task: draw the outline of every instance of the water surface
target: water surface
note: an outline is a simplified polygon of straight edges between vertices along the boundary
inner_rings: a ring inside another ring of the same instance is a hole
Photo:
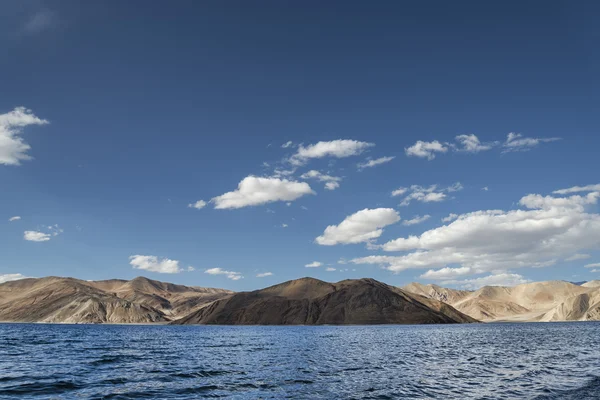
[[[595,399],[600,397],[600,323],[518,324],[473,324],[459,325],[272,327],[79,325],[0,324],[0,398],[40,399],[61,398],[123,399],[138,398],[195,398],[272,399],[291,398],[324,399],[346,398],[361,399],[453,399]]]

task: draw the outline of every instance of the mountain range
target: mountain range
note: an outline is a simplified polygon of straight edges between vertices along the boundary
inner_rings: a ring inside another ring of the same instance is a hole
[[[21,279],[0,284],[0,321],[10,322],[81,323],[141,323],[262,325],[381,324],[418,324],[486,322],[579,321],[600,320],[600,281],[591,281],[578,285],[563,281],[533,282],[512,287],[486,286],[474,291],[450,289],[431,284],[412,283],[401,288],[366,278],[329,283],[312,278],[297,279],[255,291],[234,293],[228,290],[179,285],[139,277],[131,280],[84,281],[72,278],[48,277]]]

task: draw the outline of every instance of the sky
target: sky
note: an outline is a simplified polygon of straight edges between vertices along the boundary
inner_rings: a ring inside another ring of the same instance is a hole
[[[599,71],[600,7],[597,2],[450,2],[260,1],[96,2],[22,0],[3,2],[0,17],[0,77],[0,280],[54,275],[93,280],[142,276],[181,284],[249,291],[306,275],[327,281],[371,277],[396,286],[415,281],[468,289],[554,279],[578,281],[600,279]]]

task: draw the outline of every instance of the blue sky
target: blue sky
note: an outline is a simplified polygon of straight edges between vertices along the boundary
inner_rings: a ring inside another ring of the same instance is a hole
[[[131,278],[139,275],[184,284],[246,290],[304,276],[332,281],[369,276],[398,286],[416,280],[463,288],[551,279],[588,280],[600,277],[600,242],[598,132],[599,7],[595,2],[487,3],[480,2],[403,4],[396,2],[304,2],[293,5],[280,2],[179,2],[168,7],[158,2],[108,2],[98,3],[21,1],[1,5],[0,28],[2,88],[0,98],[0,275],[31,276],[61,275],[86,279]]]

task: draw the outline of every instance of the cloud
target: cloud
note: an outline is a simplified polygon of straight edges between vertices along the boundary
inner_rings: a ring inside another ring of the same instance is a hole
[[[200,209],[204,208],[207,204],[207,202],[203,200],[199,200],[194,203],[188,204],[188,207],[191,208]]]
[[[365,162],[357,164],[358,169],[360,170],[377,166],[391,161],[396,157],[392,156],[387,156],[389,157],[381,157],[376,159],[366,160]]]
[[[433,202],[441,202],[447,199],[447,193],[457,192],[463,189],[461,182],[456,182],[456,183],[445,188],[438,188],[438,185],[432,185],[426,188],[418,185],[413,185],[408,189],[403,192],[398,192],[405,188],[401,188],[393,192],[392,195],[397,192],[402,193],[411,192],[401,201],[400,206],[408,206],[413,201],[417,201],[426,203]]]
[[[446,267],[438,270],[429,270],[425,273],[420,276],[420,278],[429,279],[439,280],[444,279],[451,279],[459,276],[468,275],[473,273],[472,268],[467,267],[454,268]]]
[[[375,209],[364,209],[353,214],[347,217],[338,225],[331,225],[326,228],[323,235],[316,238],[316,242],[321,245],[354,244],[364,242],[370,242],[374,239],[380,237],[383,232],[383,227],[396,223],[401,219],[398,212],[390,208],[379,208]]]
[[[374,146],[375,144],[353,140],[340,140],[326,141],[322,141],[305,147],[301,144],[298,148],[297,153],[292,156],[289,160],[290,163],[294,165],[302,165],[311,159],[327,157],[343,158],[360,154],[370,147]]]
[[[413,219],[403,221],[402,224],[405,226],[410,226],[414,225],[419,224],[428,220],[432,216],[428,215],[425,215],[421,216],[417,215],[413,217]]]
[[[600,269],[594,269],[589,272],[595,273],[600,272]]]
[[[450,222],[458,218],[459,216],[459,215],[454,213],[450,213],[447,217],[442,218],[441,222]]]
[[[187,269],[188,272],[191,272],[195,271],[195,268],[192,266],[188,266]]]
[[[8,219],[9,222],[13,222],[16,221],[21,220],[21,217],[19,216],[14,216]]]
[[[493,274],[485,277],[463,280],[449,280],[441,283],[444,285],[452,285],[467,289],[473,290],[478,289],[484,286],[515,286],[531,282],[530,280],[525,278],[521,275],[512,273],[501,273],[497,274]]]
[[[579,186],[575,186],[570,188],[557,190],[552,193],[554,194],[564,195],[569,194],[583,192],[589,192],[600,191],[600,184],[593,184],[595,185]]]
[[[339,182],[343,179],[342,178],[333,176],[327,175],[315,170],[311,170],[299,176],[302,179],[315,179],[321,182],[325,182],[325,188],[328,190],[334,190],[340,186]]]
[[[406,193],[409,189],[404,187],[401,187],[393,191],[392,192],[392,197],[400,196]]]
[[[134,255],[129,257],[130,261],[130,265],[135,269],[145,270],[147,271],[159,273],[167,273],[172,274],[182,272],[182,270],[179,266],[179,261],[166,258],[159,259],[157,256]]]
[[[442,268],[453,265],[471,268],[474,273],[491,272],[508,269],[528,267],[538,268],[553,265],[558,260],[586,249],[595,249],[600,247],[600,215],[586,212],[586,207],[597,204],[600,192],[593,192],[584,197],[576,196],[557,198],[532,194],[523,197],[518,203],[524,208],[510,211],[496,210],[477,211],[461,215],[453,222],[425,232],[419,236],[410,236],[389,241],[381,246],[384,251],[393,252],[407,252],[399,256],[370,256],[351,260],[357,264],[384,264],[388,270],[396,272],[414,268]]]
[[[489,187],[485,186],[484,188],[483,186],[481,190],[485,191],[489,191]]]
[[[591,258],[591,255],[587,254],[577,253],[579,254],[575,254],[567,258],[565,258],[565,261],[573,261],[587,259]]]
[[[287,228],[288,226],[288,224],[284,223],[282,223],[281,227],[283,228]]]
[[[336,271],[336,268],[331,267],[327,267],[325,270],[325,271],[330,272]]]
[[[541,143],[552,142],[557,141],[562,139],[557,137],[549,138],[531,138],[523,137],[522,134],[514,133],[510,132],[508,135],[506,140],[503,145],[503,153],[519,151],[527,151],[537,146]]]
[[[405,148],[405,152],[407,156],[413,156],[423,158],[427,158],[428,160],[432,160],[436,157],[436,153],[445,153],[448,151],[448,147],[445,146],[441,143],[436,140],[431,142],[425,142],[419,140],[412,146]]]
[[[38,34],[52,27],[56,24],[57,20],[56,13],[49,10],[40,10],[31,16],[27,21],[23,27],[22,31],[26,34],[31,35]]]
[[[24,239],[28,241],[41,242],[49,241],[53,237],[57,236],[64,231],[58,225],[55,225],[42,228],[48,230],[48,233],[43,232],[39,231],[24,231]]]
[[[14,273],[16,274],[0,274],[0,284],[11,281],[12,281],[30,278],[19,273]]]
[[[323,264],[321,262],[315,261],[311,263],[305,265],[305,267],[310,268],[314,268],[321,267]]]
[[[256,275],[257,278],[261,278],[266,277],[273,276],[273,273],[271,272],[263,272],[265,273],[260,273]]]
[[[593,268],[600,267],[600,263],[591,263],[593,264],[588,264],[583,267],[587,268]]]
[[[492,149],[496,143],[481,143],[479,139],[476,135],[472,134],[468,135],[465,134],[463,135],[456,136],[455,140],[459,142],[462,147],[460,148],[456,147],[456,151],[471,153],[477,153],[482,151],[486,151]]]
[[[220,268],[211,268],[213,269],[209,269],[205,270],[205,273],[212,275],[226,275],[227,278],[235,281],[238,280],[242,279],[243,277],[240,272],[229,271],[223,270]]]
[[[43,125],[48,124],[48,121],[41,119],[34,115],[32,111],[23,107],[17,107],[12,111],[4,114],[0,114],[0,165],[9,165],[18,166],[23,161],[33,159],[27,153],[31,148],[20,136],[24,127],[32,125]]]
[[[293,146],[293,142],[291,141],[289,141],[281,145],[282,148],[288,148],[292,146]]]
[[[241,181],[238,185],[238,189],[216,197],[211,200],[215,205],[215,209],[235,209],[250,206],[255,206],[277,201],[292,201],[297,199],[302,196],[315,193],[306,182],[302,182],[290,181],[286,179],[257,177],[253,176],[248,176]]]

